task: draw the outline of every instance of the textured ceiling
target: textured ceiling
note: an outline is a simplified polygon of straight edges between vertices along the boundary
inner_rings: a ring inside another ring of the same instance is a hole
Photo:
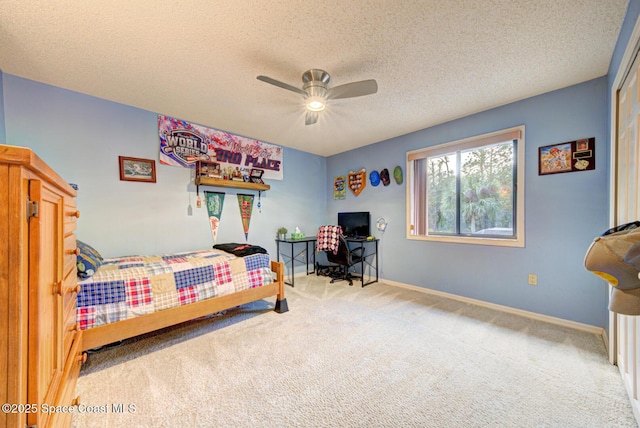
[[[606,75],[628,0],[398,0],[325,1],[197,0],[174,1],[158,0],[61,0],[43,1],[1,0],[0,5],[0,71],[272,143],[321,155],[330,155],[383,140],[528,97]],[[315,125],[305,126],[301,95],[256,80],[257,75],[265,75],[300,88],[303,71],[318,67],[331,73],[333,86],[366,79],[376,79],[379,93],[359,98],[332,100]]]

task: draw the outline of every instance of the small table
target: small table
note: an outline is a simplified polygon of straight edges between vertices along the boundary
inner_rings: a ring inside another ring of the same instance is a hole
[[[285,240],[276,239],[277,253],[277,261],[280,261],[280,245],[288,244],[290,247],[290,254],[283,254],[285,264],[287,264],[287,257],[291,266],[290,270],[291,280],[290,282],[284,281],[287,285],[294,287],[295,276],[294,274],[295,262],[298,261],[306,263],[307,276],[311,273],[315,273],[315,248],[316,237],[307,237],[299,239],[283,239]],[[296,253],[295,248],[298,243],[305,243],[305,248]],[[313,259],[312,266],[314,270],[309,271],[309,256],[311,252]]]

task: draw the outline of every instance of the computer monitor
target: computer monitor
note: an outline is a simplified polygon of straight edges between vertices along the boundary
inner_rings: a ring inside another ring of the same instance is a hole
[[[338,223],[342,228],[343,234],[348,237],[361,238],[365,238],[370,235],[370,212],[338,212]]]

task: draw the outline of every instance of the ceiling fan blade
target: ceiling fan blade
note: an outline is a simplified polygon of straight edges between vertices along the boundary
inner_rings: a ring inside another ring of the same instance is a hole
[[[317,112],[307,110],[306,112],[305,121],[305,125],[311,125],[316,123],[320,114]]]
[[[329,89],[327,96],[328,99],[350,98],[373,94],[377,92],[378,86],[376,80],[370,79],[372,80],[367,80],[340,85]]]
[[[271,78],[266,76],[260,75],[256,77],[259,80],[279,87],[285,89],[304,95],[306,95],[305,91],[301,89],[280,81]]]

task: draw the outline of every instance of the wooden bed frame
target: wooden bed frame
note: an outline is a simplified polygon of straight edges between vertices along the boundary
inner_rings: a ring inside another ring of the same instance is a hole
[[[211,298],[197,302],[123,320],[82,331],[82,349],[87,350],[129,338],[188,321],[227,309],[275,295],[276,299],[274,310],[279,313],[287,312],[288,308],[284,292],[284,266],[282,262],[271,261],[271,269],[276,275],[275,282],[259,287],[249,289],[223,296]]]

